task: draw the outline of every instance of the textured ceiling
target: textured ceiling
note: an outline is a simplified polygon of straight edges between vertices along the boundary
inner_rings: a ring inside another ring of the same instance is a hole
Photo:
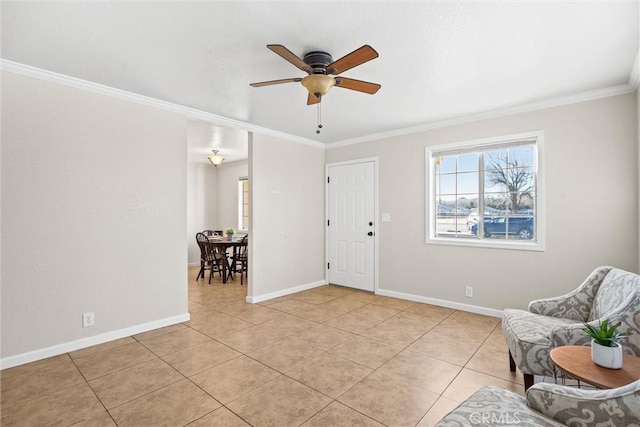
[[[580,93],[628,84],[639,50],[639,1],[593,2],[460,1],[416,2],[187,2],[2,2],[2,58],[162,100],[258,126],[321,142],[346,141],[406,128]],[[343,76],[379,83],[383,86],[375,96],[338,88],[332,89],[322,101],[323,132],[316,136],[316,107],[306,105],[306,91],[298,82],[252,89],[248,83],[301,76],[305,74],[264,47],[271,43],[284,45],[300,57],[310,50],[327,50],[336,59],[367,43],[379,51],[379,58],[345,72]]]

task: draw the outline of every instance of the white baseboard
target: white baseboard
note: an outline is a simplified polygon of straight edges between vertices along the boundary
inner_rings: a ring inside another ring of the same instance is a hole
[[[502,310],[498,310],[484,307],[445,300],[398,292],[380,289],[379,288],[375,294],[391,297],[413,301],[440,306],[489,316],[501,318],[502,316]]]
[[[255,296],[247,296],[246,301],[250,303],[257,303],[272,299],[283,296],[322,286],[327,284],[325,280],[318,281],[297,286],[266,294]]]
[[[440,306],[453,309],[500,318],[502,317],[502,310],[498,310],[484,307],[445,300],[427,297],[382,289],[378,289],[375,294],[385,296]],[[262,295],[254,296],[247,296],[246,301],[250,303],[257,303],[284,296],[325,285],[327,284],[325,280],[309,283]]]
[[[137,334],[164,327],[188,321],[190,320],[190,313],[175,316],[122,329],[101,334],[69,342],[0,359],[0,369],[5,369],[73,351]]]

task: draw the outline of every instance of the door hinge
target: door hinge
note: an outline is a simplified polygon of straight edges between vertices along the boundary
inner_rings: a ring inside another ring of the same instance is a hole
[[[330,177],[327,177],[327,183],[330,183]]]
[[[330,224],[330,220],[327,220],[327,226],[331,225]]]
[[[327,269],[330,269],[330,263],[327,263]]]

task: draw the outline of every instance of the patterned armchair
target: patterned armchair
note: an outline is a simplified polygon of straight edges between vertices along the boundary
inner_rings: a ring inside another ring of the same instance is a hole
[[[549,354],[554,347],[566,345],[589,345],[590,339],[583,331],[583,321],[597,326],[600,321],[608,317],[612,323],[622,322],[619,331],[629,331],[632,335],[621,343],[625,352],[640,356],[640,275],[614,268],[605,266],[595,269],[577,289],[563,296],[532,301],[529,305],[529,311],[513,309],[505,309],[503,313],[502,327],[509,350],[509,360],[511,372],[515,372],[516,365],[524,375],[526,391],[533,383],[534,375],[554,376],[555,368]]]
[[[485,426],[508,425],[533,426],[568,426],[575,427],[604,426],[640,426],[640,379],[626,386],[609,390],[586,390],[546,383],[540,383],[533,386],[528,390],[525,397],[495,386],[486,386],[476,392],[438,422],[437,427]]]

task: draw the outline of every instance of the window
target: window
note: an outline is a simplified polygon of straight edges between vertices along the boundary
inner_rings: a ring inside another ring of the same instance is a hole
[[[541,159],[543,132],[535,132],[431,147],[427,147],[427,243],[543,250],[543,218]]]
[[[247,231],[249,228],[249,183],[248,178],[244,177],[239,179],[238,186],[238,229],[240,230]]]

